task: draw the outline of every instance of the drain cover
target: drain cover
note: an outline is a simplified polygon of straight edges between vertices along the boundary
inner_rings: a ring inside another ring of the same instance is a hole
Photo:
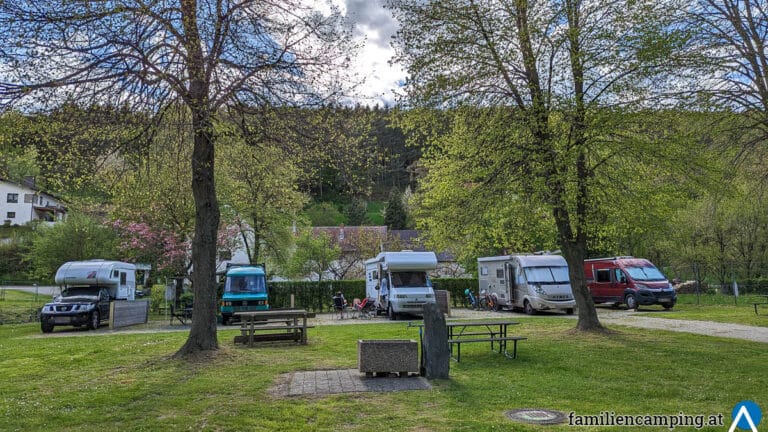
[[[548,425],[564,423],[567,419],[566,414],[562,412],[553,410],[537,408],[525,408],[521,409],[516,409],[508,411],[504,414],[511,420],[521,422],[545,425]]]

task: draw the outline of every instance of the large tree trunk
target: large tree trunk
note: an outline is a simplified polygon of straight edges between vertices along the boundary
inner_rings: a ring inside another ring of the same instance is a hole
[[[581,244],[575,244],[568,242],[565,242],[561,245],[563,254],[569,268],[569,275],[573,294],[576,301],[578,312],[578,319],[576,328],[581,331],[603,331],[605,330],[598,318],[595,306],[587,285],[584,269],[585,245]]]
[[[202,352],[218,350],[217,329],[217,292],[215,282],[217,233],[220,219],[220,211],[215,190],[214,169],[215,142],[211,106],[209,98],[209,78],[205,71],[205,63],[201,40],[197,25],[197,0],[183,0],[181,4],[182,22],[186,37],[185,45],[189,56],[187,63],[189,78],[189,86],[185,101],[191,111],[194,140],[194,146],[191,164],[192,172],[192,189],[195,205],[195,233],[192,243],[192,283],[195,296],[191,330],[186,342],[175,355],[179,356],[187,356]]]
[[[216,195],[214,177],[214,146],[211,121],[205,110],[201,113],[193,113],[194,139],[194,146],[192,162],[192,189],[195,202],[195,234],[192,244],[192,261],[194,266],[191,279],[194,292],[194,305],[191,330],[188,339],[176,355],[181,356],[218,349],[217,330],[217,294],[215,282],[217,233],[220,217],[220,213]]]

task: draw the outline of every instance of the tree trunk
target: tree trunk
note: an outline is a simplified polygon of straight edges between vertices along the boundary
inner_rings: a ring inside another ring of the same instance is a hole
[[[576,328],[581,331],[604,331],[605,329],[600,322],[597,314],[595,306],[587,285],[584,269],[585,245],[565,242],[561,246],[564,257],[568,265],[571,284],[578,311],[578,319]]]
[[[195,233],[192,245],[192,261],[194,266],[191,278],[194,292],[194,305],[191,330],[187,341],[175,355],[184,356],[203,351],[218,350],[217,331],[217,292],[215,283],[217,230],[220,218],[220,213],[216,195],[214,177],[214,147],[211,120],[205,111],[201,113],[193,113],[193,126],[195,131],[192,164],[192,189],[195,202]]]
[[[191,329],[187,341],[175,355],[181,357],[194,355],[201,352],[218,350],[217,329],[217,293],[215,280],[217,245],[217,233],[220,220],[220,211],[216,194],[214,176],[214,162],[215,148],[211,106],[208,95],[209,87],[200,35],[197,26],[197,0],[184,0],[181,2],[182,22],[186,36],[185,47],[190,55],[187,64],[189,79],[189,88],[184,100],[191,112],[194,138],[194,146],[191,165],[192,173],[192,189],[195,205],[195,233],[192,244],[192,284],[195,295]]]

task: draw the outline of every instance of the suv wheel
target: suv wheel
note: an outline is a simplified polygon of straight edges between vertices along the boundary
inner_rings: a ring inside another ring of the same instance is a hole
[[[99,328],[100,324],[100,315],[98,310],[94,310],[91,314],[89,320],[88,328],[94,330]]]
[[[631,310],[632,309],[637,310],[639,305],[634,294],[627,294],[625,297],[625,303],[627,306],[627,310]]]
[[[54,327],[53,325],[48,323],[45,321],[41,321],[41,331],[44,333],[50,333],[53,331]]]

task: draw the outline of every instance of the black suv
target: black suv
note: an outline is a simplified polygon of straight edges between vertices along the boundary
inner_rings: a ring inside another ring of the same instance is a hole
[[[110,302],[109,292],[106,288],[92,287],[70,287],[63,290],[61,294],[55,297],[53,302],[43,306],[40,317],[41,327],[42,332],[49,333],[53,331],[54,326],[61,325],[72,325],[76,327],[87,325],[89,329],[97,329],[103,320],[109,320]]]

